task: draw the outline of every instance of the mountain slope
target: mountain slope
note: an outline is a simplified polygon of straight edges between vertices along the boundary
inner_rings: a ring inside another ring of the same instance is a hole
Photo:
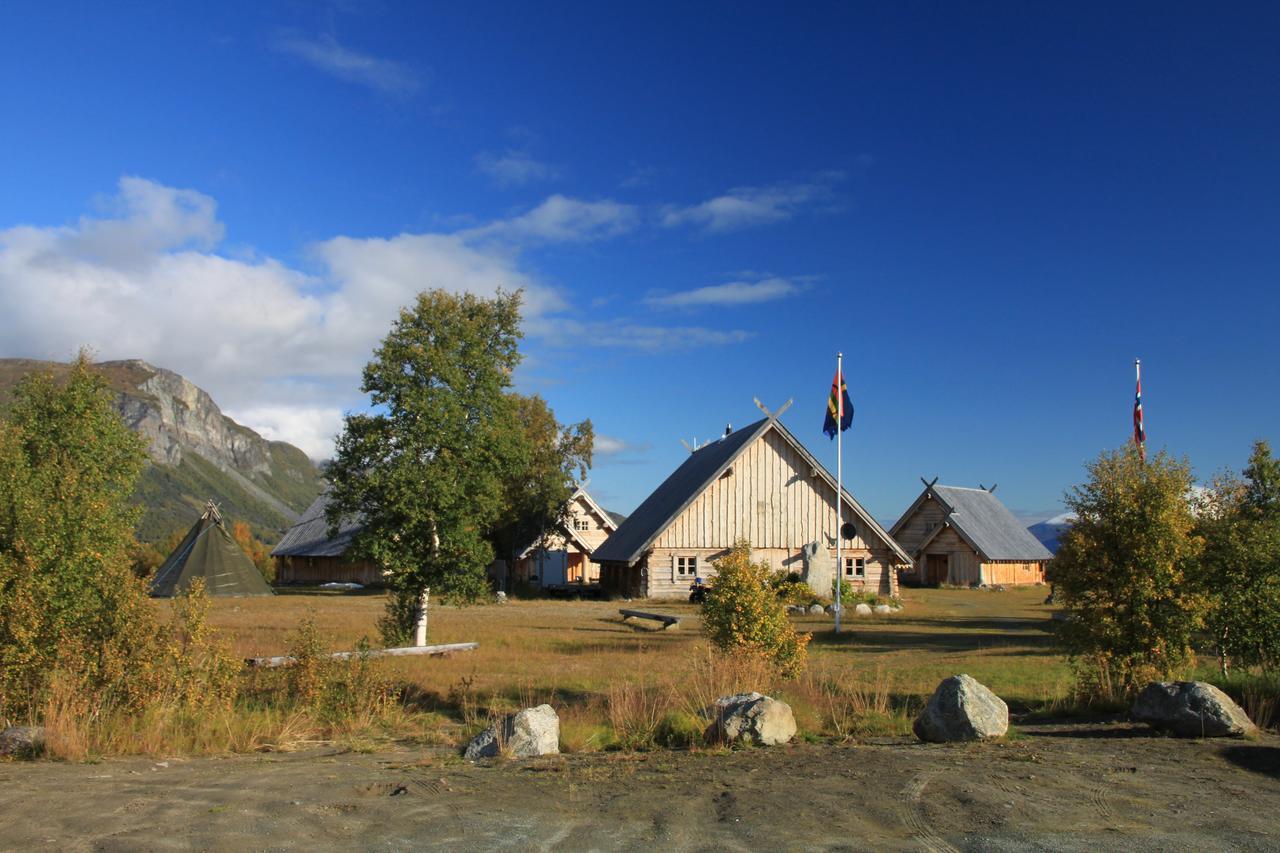
[[[208,498],[218,501],[226,518],[247,521],[260,539],[274,543],[320,492],[321,482],[317,468],[301,450],[287,443],[268,440],[224,415],[209,395],[177,373],[137,360],[101,362],[95,365],[115,394],[115,407],[127,425],[148,440],[148,460],[134,498],[145,509],[137,530],[143,541],[155,541],[190,526]],[[0,359],[0,407],[7,404],[13,387],[22,376],[37,369],[65,373],[67,364],[19,359]]]

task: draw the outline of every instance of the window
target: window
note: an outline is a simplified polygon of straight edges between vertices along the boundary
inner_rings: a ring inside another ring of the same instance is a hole
[[[575,518],[573,522],[574,531],[586,531],[590,529],[590,524],[587,519]]]
[[[846,577],[865,578],[866,562],[864,558],[844,557],[844,573]]]
[[[680,556],[676,558],[676,575],[677,579],[695,577],[697,573],[697,556]]]

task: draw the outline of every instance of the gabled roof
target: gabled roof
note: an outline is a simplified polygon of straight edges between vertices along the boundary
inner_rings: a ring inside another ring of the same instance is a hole
[[[590,557],[595,562],[635,563],[644,552],[689,505],[723,474],[748,447],[772,428],[802,456],[812,469],[819,473],[833,491],[837,488],[835,479],[790,432],[779,420],[767,417],[697,449],[645,500]],[[845,501],[859,517],[862,527],[873,532],[907,564],[912,562],[905,552],[861,506],[846,489],[843,493]]]
[[[949,525],[986,561],[1012,560],[1033,561],[1049,560],[1053,556],[989,490],[936,485],[930,486],[894,526],[893,531],[899,530],[927,496],[931,495],[939,501],[946,513],[945,524],[941,525],[916,548],[918,554],[932,539]]]
[[[272,557],[340,557],[348,550],[355,534],[359,532],[363,525],[359,519],[354,520],[344,519],[335,538],[329,536],[326,515],[329,500],[330,488],[326,487],[271,552]]]
[[[603,526],[606,530],[613,531],[617,530],[618,524],[611,514],[600,508],[583,486],[578,486],[566,503],[571,505],[575,500],[582,499],[590,511],[600,518]],[[561,525],[558,531],[570,537],[585,553],[590,553],[591,546],[579,533],[570,527]],[[519,554],[519,558],[524,558],[538,547],[543,538],[539,536],[527,545]]]

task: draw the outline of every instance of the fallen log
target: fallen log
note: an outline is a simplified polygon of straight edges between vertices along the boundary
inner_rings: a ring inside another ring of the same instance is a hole
[[[346,651],[333,653],[328,656],[334,659],[343,660],[362,656],[371,657],[420,655],[433,656],[441,656],[464,651],[470,651],[479,647],[477,642],[419,646],[397,647],[359,652]],[[245,665],[249,667],[277,667],[296,662],[293,656],[286,655],[281,656],[254,658],[245,658]]]

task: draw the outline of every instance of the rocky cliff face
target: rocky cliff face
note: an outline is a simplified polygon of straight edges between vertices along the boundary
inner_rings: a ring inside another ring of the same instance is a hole
[[[132,391],[118,390],[117,409],[129,427],[149,440],[149,453],[156,464],[176,466],[181,463],[184,452],[193,452],[218,465],[231,467],[243,473],[269,473],[270,457],[268,442],[256,433],[236,423],[222,413],[209,394],[178,374],[139,360],[124,362],[106,362],[100,365],[104,370],[119,368],[130,373],[139,372],[150,374]]]
[[[147,440],[150,463],[140,482],[135,498],[145,509],[138,533],[144,539],[159,539],[190,525],[208,498],[222,504],[225,517],[248,521],[263,540],[270,541],[289,526],[317,495],[321,484],[317,469],[301,450],[287,443],[269,441],[223,414],[209,394],[177,373],[139,360],[101,362],[96,365],[116,396],[115,405],[125,423]],[[66,370],[66,364],[0,358],[0,405],[13,385],[23,375],[34,370]]]

